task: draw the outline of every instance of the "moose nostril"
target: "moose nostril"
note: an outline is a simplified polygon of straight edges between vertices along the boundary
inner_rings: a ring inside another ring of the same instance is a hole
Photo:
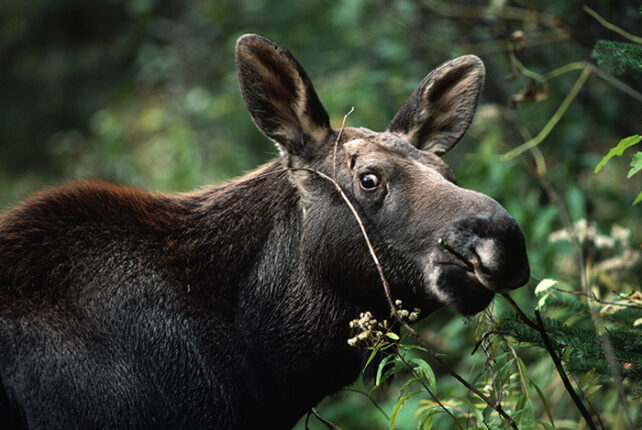
[[[488,288],[497,291],[515,289],[527,283],[530,276],[530,270],[526,250],[524,236],[516,221],[505,212],[497,214],[493,217],[476,216],[461,220],[453,232],[458,237],[464,239],[456,242],[469,251],[469,255],[475,267],[475,274],[480,282]]]

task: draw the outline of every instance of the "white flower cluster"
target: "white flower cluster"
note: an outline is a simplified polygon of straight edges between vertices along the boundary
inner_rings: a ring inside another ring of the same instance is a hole
[[[382,323],[378,322],[369,311],[360,313],[360,318],[352,320],[349,324],[351,328],[359,328],[360,332],[348,340],[348,345],[355,346],[360,341],[364,341],[367,339],[379,339],[383,336],[384,332],[388,330],[388,323],[385,319]]]
[[[390,325],[387,319],[380,322],[375,319],[371,312],[367,311],[361,313],[358,319],[351,320],[349,324],[351,328],[357,328],[361,331],[346,342],[351,346],[355,346],[360,342],[368,341],[373,344],[380,340],[385,336],[398,339],[396,335],[390,331]],[[396,300],[395,303],[398,308],[398,312],[401,317],[409,321],[413,321],[417,320],[421,311],[419,308],[414,308],[412,313],[405,309],[401,308],[402,300]]]
[[[609,236],[600,234],[594,222],[589,223],[586,219],[579,219],[574,226],[574,231],[580,244],[591,243],[598,249],[611,249],[619,245],[625,248],[629,248],[629,239],[631,231],[616,224],[611,227],[611,231]],[[553,232],[549,236],[549,242],[570,241],[570,236],[567,230],[561,230]]]
[[[402,308],[402,301],[398,299],[395,302],[395,304],[398,308],[398,313],[402,318],[407,319],[412,322],[417,320],[421,311],[419,308],[414,308],[412,312]]]
[[[630,242],[631,231],[616,224],[612,225],[609,235],[600,234],[594,222],[589,223],[586,219],[581,219],[574,224],[574,232],[580,244],[583,245],[589,244],[600,250],[613,250],[618,254],[613,257],[609,258],[602,257],[601,261],[594,263],[596,269],[604,271],[619,269],[630,269],[636,267],[642,259],[642,252],[630,247]],[[549,234],[549,241],[553,242],[566,241],[570,242],[571,238],[567,230],[560,230]]]

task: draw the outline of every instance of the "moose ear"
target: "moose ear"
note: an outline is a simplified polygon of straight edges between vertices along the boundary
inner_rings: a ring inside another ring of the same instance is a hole
[[[321,143],[331,131],[328,115],[318,98],[310,80],[301,66],[288,51],[274,42],[259,35],[247,34],[238,39],[236,46],[236,63],[241,92],[247,107],[257,127],[268,137],[277,143],[281,149],[290,155],[307,157],[314,149],[309,143]]]
[[[403,135],[412,145],[439,155],[444,154],[459,141],[471,123],[482,87],[485,71],[482,61],[477,56],[467,55],[446,62],[435,69],[424,78],[404,103],[387,128],[388,132]]]

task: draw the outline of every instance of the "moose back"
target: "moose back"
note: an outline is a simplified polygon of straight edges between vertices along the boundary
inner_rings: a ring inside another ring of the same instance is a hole
[[[355,218],[331,182],[323,179],[316,171],[335,178],[362,218],[395,298],[427,314],[443,305],[467,315],[483,310],[495,293],[524,285],[530,276],[524,238],[519,226],[497,202],[480,193],[456,186],[450,167],[439,157],[458,142],[472,120],[484,78],[484,66],[476,56],[464,56],[444,63],[427,75],[410,95],[383,133],[360,128],[333,129],[306,73],[288,51],[262,36],[246,35],[237,41],[236,58],[241,92],[256,126],[280,148],[281,158],[233,182],[182,195],[167,195],[103,183],[82,182],[45,190],[16,205],[0,219],[0,421],[16,428],[287,428],[325,396],[353,381],[362,369],[364,352],[346,343],[354,334],[348,322],[365,310],[382,319],[390,316],[378,274]],[[440,239],[459,252],[446,252]]]

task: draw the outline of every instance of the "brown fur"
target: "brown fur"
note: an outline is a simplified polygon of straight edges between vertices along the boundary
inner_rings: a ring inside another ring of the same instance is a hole
[[[328,393],[335,392],[358,376],[370,351],[349,346],[346,341],[356,334],[347,323],[367,309],[380,320],[390,316],[378,274],[355,219],[333,185],[314,172],[334,176],[364,222],[393,294],[409,307],[421,307],[423,317],[443,305],[468,315],[484,308],[496,292],[524,285],[529,273],[523,234],[511,216],[492,198],[454,185],[452,169],[437,156],[452,147],[467,129],[479,96],[484,68],[476,57],[463,57],[444,64],[427,76],[410,96],[383,134],[361,128],[346,128],[333,153],[339,131],[333,129],[305,71],[287,50],[258,35],[246,35],[237,41],[237,66],[242,95],[256,125],[281,148],[281,158],[231,183],[181,195],[168,195],[97,182],[81,182],[49,189],[28,198],[0,218],[0,421],[18,428],[287,428]],[[443,250],[439,238],[462,252],[458,257]]]

